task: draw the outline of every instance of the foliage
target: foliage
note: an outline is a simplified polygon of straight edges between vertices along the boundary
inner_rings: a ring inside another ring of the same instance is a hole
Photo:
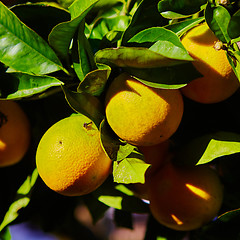
[[[92,212],[95,222],[110,207],[129,212],[148,212],[148,205],[135,197],[124,184],[144,182],[144,175],[149,166],[144,161],[137,148],[122,141],[112,132],[106,122],[104,114],[104,94],[109,84],[118,73],[125,71],[135,76],[145,84],[153,87],[179,89],[201,74],[192,65],[192,59],[181,43],[180,38],[188,30],[200,23],[205,21],[223,45],[230,63],[239,80],[240,78],[240,52],[238,43],[240,38],[239,23],[240,10],[239,1],[227,1],[199,0],[195,1],[181,0],[116,0],[112,1],[90,0],[61,1],[57,2],[27,1],[22,0],[11,6],[6,6],[0,1],[0,98],[19,101],[28,113],[33,125],[33,141],[32,152],[27,155],[24,164],[30,165],[27,171],[20,172],[23,184],[14,187],[11,199],[2,202],[6,211],[1,212],[1,239],[10,239],[7,225],[30,218],[29,210],[37,199],[39,186],[35,180],[34,152],[38,141],[42,134],[51,124],[72,112],[78,112],[86,115],[92,119],[100,129],[102,145],[113,161],[113,179],[109,180],[95,192],[83,198],[91,210],[91,203],[101,206],[97,215]],[[235,95],[225,102],[204,107],[186,100],[186,114],[179,129],[173,137],[179,150],[179,155],[189,159],[196,164],[214,163],[230,161],[240,152],[240,134],[238,106],[239,96]],[[235,197],[232,193],[239,185],[233,175],[230,179],[223,175],[223,181],[232,181],[232,185],[226,184],[226,199],[218,219],[205,228],[187,234],[191,240],[199,236],[204,239],[226,239],[218,235],[217,230],[220,226],[231,232],[231,225],[239,216],[239,195],[235,200],[226,201]],[[148,235],[155,233],[155,239],[181,239],[184,235],[162,228],[157,227],[146,233],[146,240]],[[33,171],[32,180],[27,176]],[[26,187],[27,191],[21,192]]]

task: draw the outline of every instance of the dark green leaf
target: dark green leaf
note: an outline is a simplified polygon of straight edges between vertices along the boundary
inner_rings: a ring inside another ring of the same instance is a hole
[[[236,47],[233,50],[229,48],[228,51],[227,57],[228,57],[229,62],[231,65],[235,73],[239,80],[240,82],[240,51],[238,50],[239,48],[237,45],[237,43],[235,43],[232,45]]]
[[[63,85],[63,89],[65,96],[65,97],[68,103],[73,109],[75,111],[84,115],[88,117],[99,127],[100,124],[104,118],[104,112],[103,107],[100,101],[95,97],[85,92],[76,92],[72,91],[66,87],[64,86]]]
[[[94,60],[94,57],[89,43],[84,33],[85,25],[85,21],[83,20],[79,25],[77,39],[74,39],[72,57],[73,55],[73,63],[74,69],[77,74],[80,81],[82,81],[88,73],[96,69],[96,64]]]
[[[31,191],[38,177],[38,173],[36,168],[31,175],[32,176],[28,176],[24,183],[21,185],[17,192],[15,201],[12,203],[2,222],[0,225],[0,231],[13,221],[18,217],[18,212],[21,208],[25,208],[28,204],[30,201],[30,199]]]
[[[235,210],[231,210],[227,212],[226,212],[218,217],[218,221],[225,222],[227,222],[231,220],[231,219],[237,217],[235,216],[240,216],[240,209],[233,209]]]
[[[180,37],[186,32],[193,27],[197,25],[204,20],[204,17],[198,17],[200,18],[189,19],[175,23],[165,26],[165,28],[170,30],[174,32],[179,37]]]
[[[45,74],[60,70],[64,70],[59,60],[53,51],[49,46],[42,38],[29,28],[20,21],[1,1],[0,4],[0,61],[6,65],[16,70],[31,74]]]
[[[84,79],[79,85],[77,91],[84,91],[92,95],[97,96],[101,95],[101,94],[103,91],[106,83],[108,79],[111,72],[111,68],[109,66],[101,64],[98,64],[98,69],[90,72],[86,75]]]
[[[19,4],[12,7],[11,9],[18,17],[23,22],[37,33],[47,41],[48,40],[48,36],[51,31],[53,27],[62,22],[69,21],[70,19],[70,13],[66,10],[63,9],[59,7],[55,4],[51,4],[50,2],[30,3],[29,2],[25,4]]]
[[[180,18],[188,16],[198,12],[202,10],[204,5],[207,3],[207,0],[197,0],[193,1],[189,0],[180,0],[176,1],[168,0],[163,0],[158,2],[158,10],[164,17],[173,19],[176,18]]]
[[[194,67],[191,63],[184,63],[186,64],[182,64],[174,66],[158,68],[147,68],[143,69],[135,68],[124,68],[124,70],[135,77],[140,81],[145,84],[151,87],[161,88],[166,89],[178,89],[185,86],[186,84],[195,79],[199,77],[201,77],[201,75]]]
[[[114,161],[120,161],[124,159],[131,154],[136,147],[130,144],[120,141],[118,136],[114,133],[108,124],[106,120],[103,120],[100,126],[101,140],[102,145],[109,157]]]
[[[88,209],[89,210],[93,220],[93,224],[97,223],[100,219],[102,219],[104,215],[109,208],[109,207],[104,204],[101,202],[96,200],[96,198],[89,194],[84,196],[83,195],[83,200]]]
[[[154,27],[142,31],[137,34],[127,42],[143,43],[146,42],[155,43],[148,49],[150,50],[157,53],[162,55],[168,58],[181,60],[192,61],[192,57],[188,54],[187,50],[185,49],[177,35],[173,32],[169,30],[162,27]]]
[[[230,14],[226,8],[220,5],[212,7],[211,4],[208,4],[205,11],[205,18],[207,23],[210,28],[214,33],[217,37],[218,39],[224,43],[228,43],[230,40],[230,38],[228,34],[228,26],[231,18]]]
[[[19,99],[27,97],[30,97],[37,94],[41,94],[44,95],[44,92],[48,89],[54,87],[59,87],[64,83],[56,79],[56,78],[44,75],[34,75],[17,72],[2,75],[0,85],[0,98],[13,99]]]
[[[131,22],[125,32],[122,38],[122,46],[126,46],[129,39],[130,39],[139,32],[145,29],[152,27],[160,26],[164,26],[168,24],[168,20],[162,17],[159,13],[157,9],[157,4],[159,0],[149,0],[147,1],[141,1],[141,2],[133,16]]]
[[[71,5],[70,10],[71,16],[71,20],[66,22],[61,23],[54,27],[52,31],[49,35],[49,41],[50,45],[54,48],[61,57],[66,58],[68,57],[69,49],[71,41],[74,35],[77,30],[79,25],[86,16],[91,9],[98,0],[91,0],[87,1],[81,0],[77,0]]]
[[[143,68],[151,68],[158,67],[171,66],[179,64],[180,64],[187,61],[185,60],[172,59],[167,57],[166,57],[147,48],[139,47],[121,47],[117,48],[107,48],[100,50],[95,54],[96,60],[96,62],[106,64],[112,66],[124,67]]]
[[[130,184],[131,183],[144,183],[145,181],[145,173],[148,168],[151,165],[146,163],[143,159],[143,155],[137,152],[134,151],[124,159],[120,161],[114,161],[113,169],[113,173],[114,181],[118,183]]]
[[[238,10],[231,18],[231,19],[229,23],[228,29],[228,33],[231,39],[232,37],[232,39],[240,37],[240,27],[239,29],[240,21],[240,10]]]

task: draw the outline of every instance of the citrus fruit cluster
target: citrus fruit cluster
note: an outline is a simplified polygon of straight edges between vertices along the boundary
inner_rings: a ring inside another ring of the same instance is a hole
[[[199,25],[186,33],[181,41],[195,61],[192,63],[203,76],[194,80],[181,89],[164,89],[149,87],[130,74],[123,72],[114,77],[106,90],[105,100],[105,117],[113,132],[123,141],[136,147],[145,157],[145,161],[152,166],[146,171],[144,184],[130,184],[129,187],[135,192],[138,197],[149,200],[151,212],[158,222],[170,228],[178,230],[192,230],[200,227],[214,218],[218,213],[221,207],[223,198],[223,190],[221,182],[216,172],[206,164],[201,166],[178,166],[174,164],[175,156],[171,150],[171,138],[180,126],[184,112],[184,96],[194,101],[207,104],[223,101],[235,93],[239,87],[239,83],[229,63],[224,49],[215,48],[217,39],[205,23]],[[36,155],[36,164],[40,176],[49,188],[61,194],[69,196],[80,196],[96,190],[106,179],[111,174],[112,166],[112,161],[106,153],[102,143],[99,130],[91,119],[81,114],[77,114],[61,120],[48,129],[39,143]]]

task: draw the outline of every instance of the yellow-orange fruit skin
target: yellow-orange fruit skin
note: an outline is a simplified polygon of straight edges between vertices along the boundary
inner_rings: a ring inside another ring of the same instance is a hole
[[[149,87],[140,82],[127,74],[123,73],[114,79],[107,92],[106,97],[106,117],[109,124],[115,133],[122,139],[134,145],[141,146],[148,146],[160,143],[171,137],[177,129],[181,121],[183,113],[183,101],[182,96],[179,90],[168,89],[161,89]]]
[[[185,87],[181,89],[182,93],[187,97],[197,102],[202,103],[216,103],[225,100],[234,94],[239,87],[239,82],[228,60],[226,55],[226,51],[222,49],[218,50],[214,47],[216,42],[218,41],[217,37],[215,36],[206,23],[197,26],[189,31],[181,40],[182,43],[194,60],[193,64],[195,67],[203,76],[196,79],[192,81]]]
[[[111,172],[112,168],[112,161],[106,154],[103,149],[100,142],[100,134],[94,123],[88,118],[82,115],[77,115],[66,118],[59,121],[49,128],[42,137],[39,143],[36,154],[36,164],[40,176],[48,187],[57,192],[63,195],[70,196],[79,196],[87,194],[95,190],[104,182]]]
[[[223,190],[222,185],[218,176],[214,170],[205,165],[190,167],[176,167],[169,163],[162,168],[151,180],[149,187],[150,210],[157,221],[167,227],[175,230],[184,231],[188,231],[200,228],[201,227],[211,221],[218,213],[221,207],[223,199]]]
[[[1,100],[0,103],[1,124],[0,129],[0,167],[5,167],[13,165],[21,161],[25,155],[28,150],[30,143],[31,136],[30,123],[27,116],[18,103],[14,101],[8,100]]]

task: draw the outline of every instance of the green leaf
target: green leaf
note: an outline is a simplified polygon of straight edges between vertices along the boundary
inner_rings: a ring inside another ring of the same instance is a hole
[[[148,86],[153,87],[165,89],[178,89],[183,87],[187,85],[186,84],[195,79],[202,76],[194,67],[191,63],[187,63],[183,64],[180,64],[175,66],[156,68],[147,68],[143,69],[135,68],[124,68],[124,70],[135,77],[140,81]]]
[[[61,23],[55,26],[52,31],[49,35],[49,42],[50,44],[62,58],[66,58],[68,57],[70,44],[73,37],[78,28],[79,25],[86,16],[91,9],[98,0],[90,0],[86,1],[82,0],[76,0],[69,8],[71,15],[71,20],[66,22]]]
[[[145,29],[158,26],[164,26],[168,24],[168,20],[162,17],[159,13],[156,6],[159,0],[150,0],[146,1],[141,1],[140,5],[137,8],[128,27],[125,31],[122,38],[121,44],[122,46],[126,46],[129,39],[130,39],[139,32]]]
[[[76,92],[72,91],[66,87],[62,86],[65,96],[66,99],[68,103],[72,108],[73,110],[86,116],[90,118],[96,125],[99,128],[100,124],[104,118],[104,112],[103,107],[100,101],[95,97],[85,92]]]
[[[175,33],[169,30],[162,27],[155,27],[147,29],[146,29],[140,32],[133,37],[127,42],[133,43],[133,42],[137,43],[141,43],[148,42],[155,43],[148,49],[150,50],[168,58],[173,59],[189,61],[190,61],[194,60],[192,58],[184,47]]]
[[[18,190],[16,195],[15,200],[10,206],[6,214],[5,215],[3,220],[1,224],[0,225],[0,230],[1,232],[4,228],[18,217],[18,212],[21,208],[25,208],[28,204],[30,201],[30,199],[31,191],[38,177],[38,173],[36,168],[35,168],[31,176],[28,176],[27,178]]]
[[[118,183],[130,184],[131,183],[144,183],[145,181],[145,173],[148,168],[151,165],[146,163],[143,159],[143,155],[137,152],[133,152],[127,157],[120,161],[114,161],[113,168],[113,173],[114,181]]]
[[[101,122],[100,128],[101,138],[101,143],[106,152],[110,158],[114,161],[121,161],[132,153],[136,147],[130,144],[120,141],[119,137],[114,133],[109,125],[105,119]]]
[[[132,195],[125,194],[124,192],[118,190],[119,188],[119,184],[114,183],[111,178],[110,181],[105,181],[103,185],[93,192],[92,194],[97,200],[106,205],[115,209],[121,210],[133,213],[144,213],[149,212],[149,208],[147,204],[140,199]]]
[[[179,37],[180,37],[189,30],[193,27],[197,25],[204,20],[204,17],[198,17],[200,18],[189,19],[175,23],[170,24],[166,26],[165,27],[165,28],[170,30],[174,32]]]
[[[107,81],[109,77],[111,72],[111,68],[109,66],[102,64],[98,64],[98,69],[92,71],[87,74],[86,75],[84,79],[79,85],[77,91],[83,91],[95,96],[100,96],[103,91]]]
[[[91,48],[91,47],[84,33],[85,26],[85,22],[83,19],[79,26],[77,38],[78,39],[74,39],[73,47],[73,51],[72,55],[73,59],[73,63],[74,69],[77,74],[80,81],[82,81],[88,73],[97,68]]]
[[[1,1],[0,4],[0,61],[6,65],[16,70],[31,74],[45,74],[53,72],[60,70],[64,70],[59,60],[52,49],[50,47],[43,39],[32,30],[25,25],[17,18],[15,14],[8,9]]]
[[[189,15],[191,15],[198,12],[202,10],[204,6],[207,2],[207,0],[194,0],[196,1],[182,0],[175,1],[169,0],[163,0],[158,2],[158,10],[161,14],[163,16],[166,18],[168,18],[172,19],[185,17]]]
[[[237,216],[240,216],[240,208],[238,209],[236,209],[228,211],[222,214],[218,217],[218,221],[225,222],[229,222],[229,221]]]
[[[117,17],[109,18],[101,18],[96,22],[92,28],[91,34],[90,34],[89,38],[93,39],[97,39],[101,40],[111,31],[119,31],[124,32],[127,27],[129,23],[129,17],[127,16],[115,16]]]
[[[231,66],[232,66],[233,70],[237,77],[240,82],[240,51],[238,50],[239,48],[237,45],[237,43],[234,43],[233,46],[235,46],[235,49],[228,48],[227,57]]]
[[[112,66],[124,67],[145,68],[151,68],[158,67],[171,66],[186,62],[186,60],[171,59],[171,58],[166,57],[147,48],[139,47],[120,47],[118,48],[107,48],[100,50],[95,54],[96,62],[101,63]]]
[[[230,14],[226,8],[220,5],[212,7],[211,4],[208,4],[205,11],[205,18],[207,23],[210,28],[214,33],[217,37],[218,39],[224,43],[228,43],[230,40],[230,38],[228,34],[228,26],[231,18]]]
[[[240,37],[240,31],[239,27],[240,21],[240,10],[238,10],[231,18],[230,22],[229,23],[228,29],[228,33],[231,39],[237,38]]]
[[[93,224],[97,223],[98,221],[104,217],[104,215],[109,208],[109,207],[104,204],[96,199],[92,194],[88,194],[83,196],[82,195],[84,203],[87,207],[90,212],[91,215],[93,220]]]
[[[0,83],[0,98],[13,99],[19,99],[34,96],[32,95],[41,94],[42,94],[43,97],[45,91],[50,88],[55,87],[59,87],[64,83],[59,80],[53,77],[52,77],[45,75],[33,75],[24,73],[16,72],[11,72],[13,73],[3,74],[1,77],[2,79]]]
[[[176,161],[181,164],[194,164],[196,165],[208,163],[220,157],[226,156],[240,152],[240,135],[236,133],[228,132],[216,132],[216,133],[204,135],[195,139],[191,140],[192,141],[181,148],[177,155]]]
[[[8,227],[7,227],[2,231],[0,233],[0,239],[3,240],[11,240],[11,235],[10,231]]]
[[[43,2],[33,3],[27,2],[29,3],[22,4],[18,4],[11,7],[11,11],[15,13],[20,20],[42,37],[47,41],[48,40],[48,36],[51,31],[53,27],[62,22],[71,20],[70,19],[70,13],[56,4],[49,2]]]

